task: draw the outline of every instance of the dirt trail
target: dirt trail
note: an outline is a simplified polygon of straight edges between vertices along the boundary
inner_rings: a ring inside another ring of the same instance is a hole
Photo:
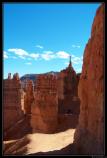
[[[66,131],[54,134],[43,134],[39,133],[33,134],[29,134],[22,138],[18,140],[11,142],[13,141],[4,141],[5,148],[4,153],[6,155],[27,155],[42,152],[47,152],[60,150],[73,143],[73,138],[75,130],[76,129],[68,129]]]

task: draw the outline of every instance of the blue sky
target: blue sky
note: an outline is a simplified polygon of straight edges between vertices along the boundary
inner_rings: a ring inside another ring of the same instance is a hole
[[[31,73],[42,73],[50,71],[59,71],[67,67],[69,60],[69,56],[71,54],[72,64],[76,72],[81,72],[82,68],[82,62],[85,46],[90,36],[92,23],[97,9],[100,5],[100,3],[42,3],[4,3],[3,8],[3,47],[4,67],[3,65],[4,73],[4,78],[7,78],[7,75],[10,71],[12,74],[18,72],[20,76]]]

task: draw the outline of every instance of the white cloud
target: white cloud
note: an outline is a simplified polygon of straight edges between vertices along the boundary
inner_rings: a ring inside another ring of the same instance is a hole
[[[3,55],[4,59],[7,59],[8,57],[6,50],[5,52],[4,50]]]
[[[58,51],[56,54],[58,58],[62,58],[66,59],[69,58],[70,55],[66,52],[64,51]]]
[[[22,56],[18,56],[22,59],[26,59],[26,57]]]
[[[33,64],[30,62],[24,64],[31,65]]]
[[[66,52],[64,51],[59,51],[55,53],[51,51],[44,51],[43,55],[42,53],[41,56],[42,58],[46,60],[50,60],[54,58],[57,58],[68,59],[70,55]]]
[[[77,64],[82,64],[82,60],[83,59],[76,57],[72,59],[72,63]]]
[[[37,48],[43,49],[43,46],[39,45],[36,45]]]
[[[80,64],[80,63],[74,60],[72,60],[72,63],[76,64]]]
[[[46,60],[49,60],[55,58],[55,56],[54,52],[50,51],[44,51],[43,55],[42,53],[41,56],[42,58]]]
[[[80,45],[72,45],[73,48],[80,48]]]
[[[10,49],[8,49],[9,52],[7,53],[11,52],[15,54],[16,55],[18,56],[16,57],[17,56],[13,57],[15,56],[11,57],[11,58],[15,59],[18,57],[25,60],[25,59],[30,60],[34,59],[37,60],[38,58],[43,59],[48,61],[55,58],[66,59],[68,59],[70,55],[70,54],[64,51],[52,52],[54,51],[43,51],[42,54],[38,53],[29,53],[26,51],[22,49],[14,48]],[[75,64],[82,64],[83,60],[83,57],[79,57],[72,54],[71,57],[72,63]],[[8,56],[6,52],[4,50],[4,57],[5,59],[9,57]],[[68,64],[67,62],[66,65]],[[30,65],[29,63],[28,65]]]
[[[37,54],[33,53],[32,53],[28,55],[30,56],[28,57],[31,57],[35,59],[37,59],[39,56],[38,52]]]
[[[29,55],[27,51],[26,53],[26,51],[22,49],[12,48],[13,49],[8,49],[9,52],[12,52],[16,54],[16,55],[23,56],[28,56]]]
[[[49,54],[54,54],[54,52],[50,51],[43,51],[44,53]]]
[[[30,57],[31,58],[36,59],[40,56],[39,55],[38,53],[29,53],[26,51],[22,49],[14,48],[10,49],[7,50],[10,52],[12,52],[20,58],[22,59],[26,59]]]
[[[4,53],[4,58],[7,59],[9,57],[5,54]]]
[[[29,53],[26,51],[22,49],[14,48],[10,48],[12,49],[8,49],[8,52],[11,52],[18,56],[18,57],[22,59],[26,59],[31,60],[31,58],[36,60],[36,59],[40,57],[45,60],[50,60],[54,58],[61,58],[65,59],[69,58],[69,54],[67,52],[63,51],[59,51],[55,53],[52,51],[43,51],[43,53],[42,54],[36,53]]]

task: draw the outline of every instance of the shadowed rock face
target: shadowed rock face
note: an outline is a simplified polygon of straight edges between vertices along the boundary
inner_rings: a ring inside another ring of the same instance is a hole
[[[32,80],[28,80],[27,82],[25,91],[26,93],[24,97],[24,110],[25,114],[31,114],[31,106],[34,100],[33,86],[33,84]]]
[[[85,48],[83,62],[82,72],[79,83],[78,92],[81,101],[80,110],[79,123],[77,129],[75,133],[75,140],[74,142],[78,152],[84,154],[103,154],[103,139],[104,119],[104,115],[103,111],[104,107],[104,79],[104,5],[101,5],[98,9],[96,13],[92,27],[91,33],[91,37],[88,42]]]
[[[58,92],[58,113],[60,114],[64,114],[68,113],[75,114],[79,115],[80,107],[80,101],[77,94],[78,90],[78,83],[79,77],[77,77],[77,75],[71,63],[71,57],[70,60],[68,67],[60,72],[58,75],[58,87],[57,85],[58,89],[57,88]]]

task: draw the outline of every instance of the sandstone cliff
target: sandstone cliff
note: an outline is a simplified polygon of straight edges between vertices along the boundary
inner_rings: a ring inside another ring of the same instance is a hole
[[[77,129],[75,133],[74,141],[76,148],[80,155],[81,154],[103,154],[103,139],[104,133],[103,135],[104,125],[104,112],[103,114],[104,106],[104,5],[101,5],[98,9],[96,13],[92,27],[91,33],[91,37],[88,42],[85,49],[84,54],[82,72],[79,83],[78,92],[81,101],[80,110],[79,123]]]

